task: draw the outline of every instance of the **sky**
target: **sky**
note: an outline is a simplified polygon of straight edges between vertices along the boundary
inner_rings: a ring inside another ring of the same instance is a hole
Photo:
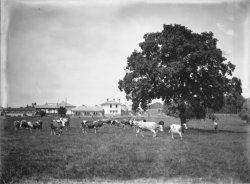
[[[174,1],[166,0],[154,1],[130,0],[126,1],[96,0],[89,1],[71,0],[3,0],[1,4],[1,57],[1,106],[20,107],[35,102],[40,105],[49,102],[59,102],[64,100],[76,106],[87,105],[99,105],[108,99],[115,99],[127,104],[132,102],[126,102],[125,93],[118,90],[118,81],[124,77],[127,58],[135,49],[140,50],[138,43],[143,42],[143,34],[162,31],[164,24],[181,24],[197,33],[212,31],[218,40],[218,46],[223,52],[224,56],[236,66],[234,75],[242,80],[243,97],[250,98],[250,84],[249,65],[250,57],[249,53],[250,47],[249,31],[250,27],[250,1],[224,0],[219,1],[211,0]]]

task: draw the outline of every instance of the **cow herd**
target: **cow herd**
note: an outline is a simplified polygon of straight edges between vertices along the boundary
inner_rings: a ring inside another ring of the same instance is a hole
[[[153,137],[157,137],[157,132],[159,131],[163,132],[164,130],[164,123],[163,121],[157,122],[142,120],[134,119],[101,119],[99,120],[82,120],[80,123],[80,127],[82,131],[82,133],[86,133],[91,129],[93,129],[96,134],[98,129],[104,126],[118,126],[124,128],[127,126],[133,127],[133,128],[135,132],[136,136],[141,133],[142,136],[144,137],[143,131],[150,131],[153,133]],[[50,134],[53,135],[60,135],[63,133],[63,129],[67,131],[70,125],[69,123],[70,119],[68,118],[61,118],[57,119],[51,120],[50,125]],[[43,123],[41,120],[35,121],[28,121],[24,120],[18,121],[17,119],[14,123],[15,130],[22,129],[28,129],[31,134],[33,129],[39,129],[41,132]],[[179,134],[179,135],[182,140],[182,129],[187,129],[186,123],[182,126],[177,124],[171,124],[169,127],[169,133],[173,134],[171,135],[174,140],[174,134]]]

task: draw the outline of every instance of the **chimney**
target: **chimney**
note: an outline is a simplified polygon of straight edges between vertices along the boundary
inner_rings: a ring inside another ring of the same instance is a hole
[[[119,102],[120,104],[120,100],[119,98]]]
[[[107,101],[109,101],[109,98],[107,98]]]
[[[112,100],[115,101],[115,98]]]

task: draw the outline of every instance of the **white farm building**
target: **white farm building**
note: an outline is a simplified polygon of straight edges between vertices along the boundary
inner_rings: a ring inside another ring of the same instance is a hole
[[[120,99],[117,101],[114,100],[116,99],[111,100],[107,99],[107,101],[101,104],[102,109],[103,107],[104,113],[105,115],[110,116],[122,115],[122,112],[126,110],[126,106],[124,104],[120,103]]]

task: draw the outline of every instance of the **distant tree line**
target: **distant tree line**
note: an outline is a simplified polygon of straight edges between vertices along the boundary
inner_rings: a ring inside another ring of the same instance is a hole
[[[246,120],[246,123],[250,123],[250,98],[248,98],[243,104],[241,112],[240,111],[239,116],[242,120]]]

